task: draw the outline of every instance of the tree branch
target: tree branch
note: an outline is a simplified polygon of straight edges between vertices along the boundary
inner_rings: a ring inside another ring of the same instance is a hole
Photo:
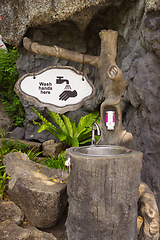
[[[23,44],[25,48],[29,51],[33,53],[39,54],[48,55],[63,59],[70,61],[77,62],[79,63],[92,65],[98,67],[99,56],[94,56],[83,54],[77,53],[73,51],[61,48],[55,45],[52,48],[51,46],[39,45],[38,43],[34,42],[32,43],[30,39],[26,37],[23,40]]]

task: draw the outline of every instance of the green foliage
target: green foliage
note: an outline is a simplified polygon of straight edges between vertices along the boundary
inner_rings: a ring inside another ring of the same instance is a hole
[[[48,168],[55,169],[63,169],[67,171],[67,168],[63,166],[65,166],[65,159],[66,161],[65,156],[65,151],[61,151],[61,152],[58,157],[58,159],[57,159],[52,156],[50,158],[48,157],[45,158],[45,162],[42,163],[48,167]]]
[[[18,59],[19,55],[18,49],[14,48],[13,49],[9,49],[8,52],[3,51],[5,50],[0,50],[0,94],[1,98],[0,100],[4,105],[4,109],[8,115],[12,117],[13,124],[16,126],[21,126],[23,125],[24,117],[24,109],[21,103],[19,98],[14,91],[14,86],[15,84],[18,79],[18,73],[16,67],[16,60]]]
[[[73,121],[64,115],[62,114],[60,115],[56,113],[49,111],[48,111],[53,120],[58,126],[59,128],[56,127],[56,126],[49,122],[39,113],[33,108],[32,108],[34,111],[38,116],[41,121],[42,119],[42,124],[33,120],[33,123],[39,125],[40,127],[38,131],[39,132],[46,130],[57,137],[61,142],[65,143],[69,146],[78,147],[80,143],[81,145],[86,143],[91,142],[92,128],[93,124],[99,116],[99,112],[97,111],[89,114],[81,118],[77,126],[76,125]],[[96,140],[98,140],[100,136],[95,136]],[[100,122],[100,118],[96,121]]]
[[[0,152],[2,151],[7,152],[4,155],[8,153],[13,151],[13,150],[17,151],[26,152],[30,146],[29,144],[25,144],[16,139],[17,140],[6,139],[2,139],[1,141],[2,147],[0,148]]]
[[[37,160],[39,155],[40,156],[43,152],[44,151],[38,152],[34,152],[34,148],[30,149],[26,152],[28,153],[26,153],[30,160],[34,161],[38,163],[39,162],[42,160],[38,161]]]
[[[5,173],[3,168],[2,168],[3,167],[5,166],[2,166],[2,167],[1,166],[0,169],[0,199],[3,199],[4,192],[6,187],[6,183],[9,178],[10,180],[10,176],[6,176],[6,171]]]
[[[0,138],[4,139],[6,135],[6,133],[4,129],[0,128]]]
[[[4,156],[4,155],[8,153],[8,149],[5,149],[1,147],[0,150],[0,199],[3,199],[4,192],[6,187],[6,183],[9,178],[10,180],[10,176],[6,176],[6,174],[5,169],[6,165],[3,166],[2,164],[2,160]]]

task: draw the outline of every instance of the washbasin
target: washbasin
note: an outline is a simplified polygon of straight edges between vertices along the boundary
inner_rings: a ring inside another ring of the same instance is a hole
[[[111,145],[92,145],[88,146],[76,147],[72,151],[78,154],[85,156],[113,156],[125,154],[130,152],[132,151],[124,147]]]

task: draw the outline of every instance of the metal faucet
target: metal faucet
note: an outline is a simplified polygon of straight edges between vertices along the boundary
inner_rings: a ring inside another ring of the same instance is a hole
[[[92,138],[91,145],[95,145],[95,126],[97,129],[97,134],[99,137],[101,133],[99,125],[96,123],[94,123],[92,129]]]

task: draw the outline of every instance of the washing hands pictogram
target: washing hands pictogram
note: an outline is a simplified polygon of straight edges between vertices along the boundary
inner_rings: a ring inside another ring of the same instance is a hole
[[[75,90],[73,91],[66,91],[62,92],[59,96],[59,100],[65,101],[69,98],[72,97],[73,98],[77,96],[77,91]]]
[[[57,84],[64,84],[62,83],[66,82],[66,85],[64,89],[66,89],[66,90],[62,92],[59,96],[59,100],[66,101],[68,99],[72,97],[73,98],[77,96],[77,92],[76,90],[72,91],[68,90],[72,88],[71,87],[69,84],[69,80],[68,79],[64,79],[64,77],[62,76],[57,76],[56,83]]]

